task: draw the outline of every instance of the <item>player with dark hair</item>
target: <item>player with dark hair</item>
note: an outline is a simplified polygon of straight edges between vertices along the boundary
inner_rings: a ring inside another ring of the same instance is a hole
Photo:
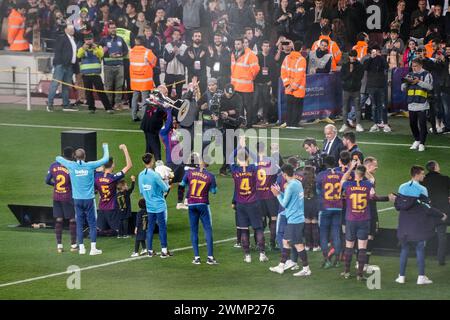
[[[146,209],[146,204],[145,199],[141,198],[138,203],[140,209],[136,216],[136,224],[134,232],[135,236],[135,246],[134,251],[131,257],[138,257],[139,255],[143,255],[147,253],[146,242],[145,243],[146,238],[146,234],[148,226],[148,217]],[[142,249],[139,254],[139,245]]]
[[[258,142],[257,145],[258,156],[257,187],[257,196],[260,207],[261,216],[270,219],[269,223],[270,237],[270,246],[273,251],[276,246],[276,230],[279,202],[270,190],[271,185],[275,183],[280,169],[278,165],[277,160],[272,157],[268,157],[266,153],[266,148],[263,142]]]
[[[138,176],[138,182],[140,194],[144,197],[146,204],[146,208],[148,215],[147,244],[147,248],[149,257],[157,256],[153,249],[153,235],[156,222],[158,222],[159,230],[159,237],[161,244],[161,258],[167,258],[173,255],[167,249],[167,223],[166,219],[167,211],[167,203],[164,195],[169,191],[169,185],[165,182],[164,182],[160,175],[154,171],[155,163],[155,156],[150,153],[146,153],[142,158],[145,168]]]
[[[119,232],[120,214],[117,204],[117,182],[125,177],[125,174],[132,168],[132,163],[126,145],[122,144],[119,147],[124,153],[126,161],[126,165],[122,170],[117,173],[113,174],[115,165],[112,157],[110,157],[108,161],[104,166],[104,170],[96,173],[95,176],[95,188],[99,195],[99,204],[98,211],[97,226],[100,232],[104,233],[108,228],[114,230],[117,234],[118,238],[120,238]]]
[[[359,161],[361,165],[364,159],[364,155],[363,154],[356,143],[356,137],[354,132],[350,131],[344,133],[342,140],[343,143],[348,152],[350,152],[352,160],[359,160]]]
[[[304,229],[306,249],[308,252],[312,248],[313,252],[320,251],[319,241],[320,239],[319,235],[318,218],[318,204],[317,202],[318,198],[316,192],[316,185],[315,180],[316,176],[315,172],[315,168],[311,166],[306,166],[303,170],[303,175],[302,184],[304,191],[304,208],[305,222]]]
[[[57,252],[62,254],[63,250],[62,238],[63,226],[63,220],[68,218],[71,238],[71,251],[74,252],[78,251],[76,239],[76,224],[74,206],[72,196],[72,190],[69,170],[58,162],[55,162],[50,165],[45,181],[47,185],[53,186],[53,216],[55,219],[55,230],[57,245]],[[67,160],[72,160],[74,151],[72,147],[66,147],[63,151],[63,157]]]
[[[237,228],[241,230],[241,244],[245,255],[244,262],[251,263],[249,236],[249,227],[251,226],[256,234],[257,242],[260,253],[259,261],[263,262],[268,261],[265,251],[265,242],[263,228],[263,222],[259,211],[260,209],[257,196],[257,173],[258,167],[254,164],[249,164],[249,152],[242,147],[236,150],[236,162],[231,165],[231,171],[235,187],[234,195],[237,217]]]
[[[326,156],[324,160],[326,170],[318,174],[316,180],[316,184],[319,200],[320,198],[320,239],[322,252],[324,259],[322,266],[323,268],[327,269],[334,265],[334,266],[339,266],[339,256],[341,252],[341,241],[340,237],[341,219],[343,205],[341,197],[341,180],[344,174],[334,168],[334,157],[330,157]],[[330,260],[328,244],[330,236],[330,232],[334,250],[335,258],[334,264]]]
[[[136,178],[133,174],[131,177],[131,185],[129,188],[125,180],[120,180],[117,184],[117,200],[120,218],[119,231],[119,237],[121,236],[125,238],[129,238],[128,233],[129,219],[132,215],[131,200],[131,195],[134,190]]]
[[[294,176],[294,168],[288,164],[282,166],[283,177],[288,182],[284,193],[280,192],[280,185],[272,185],[271,190],[278,200],[281,206],[285,208],[285,214],[287,221],[286,229],[283,238],[283,247],[280,262],[278,266],[269,268],[270,271],[283,274],[285,269],[285,264],[290,254],[292,245],[294,246],[298,253],[303,265],[303,269],[292,275],[305,277],[311,275],[311,271],[309,267],[306,250],[305,250],[303,233],[304,229],[304,208],[303,189],[302,185]]]
[[[207,264],[212,265],[218,264],[213,255],[213,246],[212,223],[211,211],[209,204],[209,192],[216,194],[217,189],[215,176],[206,170],[206,163],[195,154],[193,154],[192,161],[196,156],[197,160],[190,162],[199,163],[198,167],[186,172],[180,184],[183,187],[188,187],[187,200],[188,198],[189,216],[191,237],[191,241],[194,252],[194,258],[192,263],[197,265],[201,263],[199,252],[198,235],[199,220],[201,220],[205,235],[207,247]]]
[[[366,168],[362,165],[358,165],[357,160],[352,160],[352,164],[344,175],[341,180],[342,191],[346,200],[346,244],[344,253],[345,269],[341,274],[345,279],[350,278],[350,267],[356,239],[358,242],[358,254],[357,258],[358,262],[357,280],[364,280],[363,273],[364,264],[367,260],[367,244],[370,227],[370,209],[368,202],[375,192],[372,183],[365,178]],[[355,178],[351,181],[347,181],[355,168]]]

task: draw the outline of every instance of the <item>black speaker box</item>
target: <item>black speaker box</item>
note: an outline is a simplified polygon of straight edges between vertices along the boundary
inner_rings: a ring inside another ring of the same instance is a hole
[[[97,160],[97,136],[95,131],[90,131],[73,130],[69,131],[65,131],[61,132],[61,155],[65,147],[71,147],[75,150],[79,148],[83,148],[86,153],[86,161],[93,161]]]

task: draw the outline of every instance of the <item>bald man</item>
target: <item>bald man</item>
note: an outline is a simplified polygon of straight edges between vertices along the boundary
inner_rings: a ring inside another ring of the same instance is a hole
[[[88,221],[91,245],[90,255],[97,255],[102,253],[102,251],[96,248],[96,236],[97,238],[95,207],[94,203],[95,199],[94,188],[94,176],[95,170],[109,161],[109,151],[107,143],[103,143],[103,157],[99,160],[95,161],[85,162],[86,156],[84,149],[77,149],[74,155],[75,161],[68,160],[60,156],[56,157],[56,161],[66,167],[69,171],[72,188],[72,195],[74,200],[74,204],[76,216],[77,230],[77,239],[79,247],[79,254],[85,254],[86,250],[83,241],[83,231],[85,219]]]
[[[337,135],[338,132],[336,127],[331,124],[329,124],[325,126],[324,131],[325,138],[323,142],[323,146],[322,153],[324,153],[330,156],[334,157],[336,167],[339,165],[338,162],[340,154],[341,151],[345,150],[345,148],[342,141]]]

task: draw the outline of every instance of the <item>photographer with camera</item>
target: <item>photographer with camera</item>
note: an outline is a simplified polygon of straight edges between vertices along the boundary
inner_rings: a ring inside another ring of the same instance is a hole
[[[202,151],[211,143],[210,137],[205,137],[204,133],[208,130],[212,128],[216,128],[218,125],[220,104],[221,98],[223,95],[223,91],[218,90],[218,82],[216,78],[209,78],[208,81],[208,89],[205,91],[197,102],[200,107],[200,114],[199,119],[202,121],[203,145]]]
[[[208,47],[209,53],[207,57],[207,64],[210,68],[211,77],[217,79],[218,87],[222,89],[230,82],[231,66],[231,54],[228,48],[225,43],[224,38],[221,33],[215,33],[213,39],[214,45]]]
[[[77,50],[77,58],[80,59],[80,73],[81,71],[84,86],[88,89],[104,90],[104,85],[101,76],[101,59],[103,58],[104,52],[102,47],[94,43],[92,33],[91,33],[84,36],[84,44]],[[107,113],[111,114],[114,113],[108,98],[104,92],[97,92],[98,95]],[[92,91],[86,90],[86,95],[88,107],[91,113],[95,113],[96,110],[94,97]]]
[[[412,61],[412,72],[409,72],[403,80],[401,87],[401,90],[407,92],[407,99],[410,123],[410,127],[415,140],[409,149],[423,151],[425,150],[425,143],[427,135],[427,118],[426,111],[430,109],[429,96],[430,91],[433,89],[433,79],[431,73],[423,69],[423,63],[419,58]]]
[[[305,161],[305,164],[308,165],[315,167],[316,174],[326,169],[324,165],[324,161],[323,160],[324,156],[328,156],[326,154],[322,154],[319,147],[318,147],[316,139],[312,138],[306,138],[303,143],[303,147],[305,151],[309,154],[309,159]]]
[[[219,126],[222,130],[223,141],[222,139],[223,147],[223,151],[224,163],[220,169],[220,175],[225,176],[227,175],[227,170],[228,166],[225,161],[230,158],[226,151],[227,142],[226,131],[227,129],[231,129],[235,130],[239,128],[243,124],[242,120],[243,110],[243,101],[240,95],[235,92],[235,87],[231,84],[226,85],[224,90],[224,94],[220,101],[220,106],[219,110],[220,114],[219,118]],[[236,138],[234,138],[234,146],[237,146]]]

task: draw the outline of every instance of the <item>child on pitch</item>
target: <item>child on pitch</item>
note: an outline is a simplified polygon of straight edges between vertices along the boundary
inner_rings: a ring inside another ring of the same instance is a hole
[[[120,222],[119,226],[118,237],[125,238],[129,238],[128,231],[129,219],[131,216],[131,195],[134,189],[136,180],[135,176],[131,176],[131,186],[129,189],[125,180],[119,181],[117,185],[117,202],[119,210]]]
[[[269,270],[283,275],[285,268],[285,264],[289,257],[291,249],[291,245],[295,247],[302,262],[303,266],[302,270],[292,275],[304,277],[312,275],[307,258],[307,253],[305,249],[303,236],[305,219],[304,214],[304,197],[302,183],[296,179],[294,175],[294,170],[293,166],[286,164],[281,168],[284,179],[288,182],[284,193],[281,193],[279,185],[275,184],[271,187],[272,192],[277,198],[281,205],[285,208],[284,212],[287,220],[287,223],[283,238],[283,247],[281,255],[281,259],[279,265],[275,267],[270,267]]]
[[[140,210],[136,216],[136,226],[134,231],[135,235],[135,246],[134,251],[131,257],[136,257],[147,254],[147,249],[145,239],[146,241],[146,237],[148,222],[147,218],[148,218],[146,207],[145,199],[141,198],[138,203]],[[139,248],[141,245],[141,251],[139,255],[139,249]]]

